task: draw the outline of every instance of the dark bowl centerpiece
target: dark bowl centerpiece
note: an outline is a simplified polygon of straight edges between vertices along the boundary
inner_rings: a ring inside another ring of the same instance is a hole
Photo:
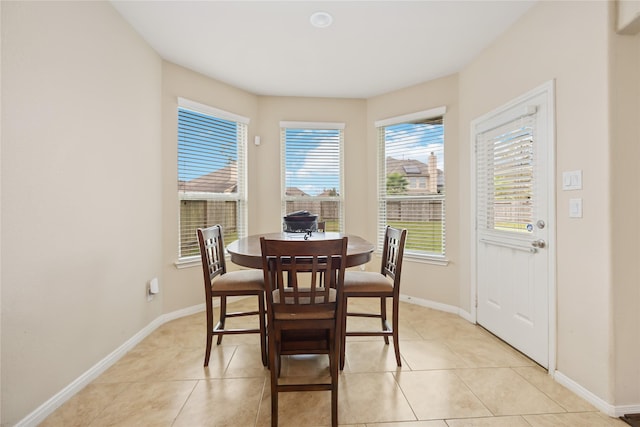
[[[312,214],[305,210],[289,213],[283,217],[283,231],[285,232],[302,233],[313,232],[317,231],[317,221],[318,215]]]

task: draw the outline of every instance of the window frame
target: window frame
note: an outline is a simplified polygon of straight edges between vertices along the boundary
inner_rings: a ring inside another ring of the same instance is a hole
[[[375,121],[374,125],[377,131],[378,147],[378,158],[377,167],[378,189],[377,193],[378,199],[377,244],[377,252],[381,252],[383,246],[385,231],[387,224],[387,201],[396,200],[442,200],[442,254],[413,250],[409,248],[405,249],[405,258],[436,265],[448,265],[446,246],[446,184],[443,192],[433,196],[387,195],[387,175],[386,171],[387,165],[387,148],[384,133],[385,128],[389,126],[438,118],[442,118],[443,133],[445,137],[442,148],[443,156],[446,150],[446,124],[446,106],[426,110]],[[443,168],[443,178],[447,176]]]
[[[178,96],[176,109],[177,127],[178,132],[180,120],[179,114],[180,110],[188,110],[222,120],[235,122],[239,127],[237,131],[236,148],[237,158],[236,162],[237,172],[237,191],[233,193],[221,193],[187,192],[181,191],[179,185],[177,189],[178,215],[178,240],[177,245],[178,259],[175,264],[178,269],[198,265],[201,259],[199,254],[183,256],[181,252],[182,228],[180,205],[183,200],[220,201],[229,201],[236,202],[236,222],[238,238],[246,236],[248,227],[247,178],[247,144],[250,119],[246,117]],[[179,170],[180,154],[179,156],[180,145],[179,136],[176,135],[177,148],[176,171],[177,178],[176,183],[180,182]],[[212,223],[205,226],[216,225]]]
[[[316,122],[294,121],[280,121],[280,128],[281,173],[281,215],[284,216],[288,213],[286,207],[288,202],[294,202],[298,201],[309,202],[309,196],[286,196],[287,185],[286,140],[286,133],[287,129],[311,130],[334,130],[339,131],[339,178],[340,182],[337,196],[312,196],[314,201],[323,202],[327,201],[332,202],[338,202],[338,212],[339,232],[344,232],[344,172],[344,135],[345,123],[337,122]],[[325,218],[320,217],[319,220],[326,221]],[[320,212],[310,212],[315,213],[320,214]]]

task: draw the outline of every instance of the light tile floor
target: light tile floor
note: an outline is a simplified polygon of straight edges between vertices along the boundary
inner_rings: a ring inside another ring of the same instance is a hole
[[[484,330],[455,315],[401,302],[400,325],[402,368],[396,366],[392,344],[386,346],[381,337],[351,337],[347,342],[347,361],[339,381],[339,425],[390,427],[509,427],[608,426],[629,427],[624,422],[607,416],[550,378],[543,369]],[[268,370],[261,365],[257,335],[226,336],[220,346],[214,346],[209,367],[203,368],[205,333],[205,314],[199,313],[164,324],[98,378],[47,418],[40,426],[189,426],[270,426],[270,394]],[[330,426],[330,404],[328,392],[283,393],[280,398],[280,426]],[[290,357],[283,361],[282,378],[323,375],[329,369],[326,356]],[[364,327],[371,319],[349,319],[349,327]],[[365,310],[370,301],[356,300],[351,303]],[[250,298],[231,304],[246,307],[254,303]]]

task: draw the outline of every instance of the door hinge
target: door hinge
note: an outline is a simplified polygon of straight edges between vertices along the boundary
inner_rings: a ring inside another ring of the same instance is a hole
[[[477,309],[478,305],[478,297],[476,293],[475,300],[475,306]]]

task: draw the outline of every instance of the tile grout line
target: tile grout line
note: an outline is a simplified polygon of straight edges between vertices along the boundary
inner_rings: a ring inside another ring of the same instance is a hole
[[[171,426],[175,425],[176,422],[180,415],[183,411],[189,400],[192,396],[195,390],[199,383],[204,380],[199,379],[197,380],[196,380],[190,392],[181,406],[179,411],[178,411],[171,424]],[[191,380],[186,380],[189,381],[193,381]]]

